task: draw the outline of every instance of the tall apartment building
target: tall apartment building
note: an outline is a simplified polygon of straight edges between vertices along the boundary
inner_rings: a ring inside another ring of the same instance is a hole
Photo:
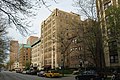
[[[31,64],[31,46],[27,44],[23,44],[20,46],[19,59],[19,67],[21,70],[25,68],[27,66]]]
[[[75,28],[77,24],[78,27],[78,23],[79,24],[81,20],[80,21],[80,17],[79,15],[72,12],[68,13],[58,9],[55,9],[52,13],[46,20],[42,22],[41,27],[41,46],[43,58],[42,66],[45,67],[55,68],[63,66],[62,65],[62,60],[63,54],[61,53],[63,49],[60,50],[61,47],[64,47],[60,44],[62,44],[59,40],[61,37],[61,40],[64,39],[63,43],[64,42],[66,41],[67,45],[68,44],[66,38],[69,37],[69,38],[73,36],[74,36],[74,32],[75,32],[74,28]],[[71,56],[74,56],[74,61],[76,61],[74,65],[78,66],[79,64],[79,62],[77,54],[78,53],[72,53]],[[69,61],[73,61],[69,59],[71,57],[69,56],[70,57],[65,60],[65,64],[67,67],[68,65],[66,65],[66,61],[67,61],[70,63],[69,66],[74,66],[71,64],[75,62],[71,62]],[[66,51],[67,53],[70,52],[70,49]],[[76,41],[74,38],[73,42]],[[69,41],[71,41],[70,38]],[[73,55],[75,54],[75,56]]]
[[[14,65],[13,67],[14,62],[18,61],[18,53],[19,45],[18,41],[13,40],[11,41],[10,42],[10,59],[11,69],[14,69]]]
[[[38,40],[38,37],[34,36],[30,36],[27,40],[27,44],[31,45],[36,41]]]
[[[42,64],[43,56],[41,52],[41,40],[40,39],[38,40],[35,42],[33,42],[35,43],[31,45],[32,50],[31,53],[31,62],[33,66],[34,67],[38,67],[39,70],[43,69],[42,68]]]
[[[119,6],[120,2],[120,0],[96,0],[97,12],[98,17],[100,22],[101,22],[102,36],[109,40],[109,41],[108,43],[105,39],[104,42],[104,49],[105,63],[107,67],[118,66],[120,66],[120,53],[117,49],[117,45],[118,47],[117,42],[119,41],[113,40],[112,41],[108,35],[107,20],[107,14],[108,14],[110,13],[106,13],[106,9],[107,11],[109,7],[112,6],[117,6],[115,7]]]

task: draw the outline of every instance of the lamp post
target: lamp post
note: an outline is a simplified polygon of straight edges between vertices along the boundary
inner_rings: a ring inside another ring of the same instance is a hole
[[[83,64],[83,60],[81,58],[79,61],[79,69],[81,72]]]
[[[64,56],[61,56],[64,58],[61,59],[62,65],[61,70],[62,68],[62,76],[64,76],[64,68],[65,58],[65,54],[64,53],[60,53]]]
[[[79,62],[81,64],[79,64],[81,68],[83,63],[82,59],[80,59]]]
[[[84,62],[85,72],[88,64],[88,61],[84,61]]]

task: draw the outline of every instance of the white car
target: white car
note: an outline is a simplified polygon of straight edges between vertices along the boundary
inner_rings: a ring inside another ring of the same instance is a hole
[[[26,71],[22,71],[23,74],[26,74]]]

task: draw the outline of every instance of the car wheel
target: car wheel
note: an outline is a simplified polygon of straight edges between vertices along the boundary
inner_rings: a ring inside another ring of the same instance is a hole
[[[52,78],[52,75],[50,75],[50,78]]]
[[[79,80],[78,76],[77,78],[76,76],[76,80]]]
[[[45,77],[47,77],[46,74]]]

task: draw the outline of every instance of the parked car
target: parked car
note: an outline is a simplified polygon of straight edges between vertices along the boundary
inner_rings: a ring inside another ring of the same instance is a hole
[[[26,71],[24,70],[23,69],[22,74],[26,74]]]
[[[37,75],[37,70],[31,70],[30,74],[33,75]]]
[[[29,70],[28,71],[27,69],[26,74],[34,75],[37,75],[37,70],[31,69]]]
[[[92,70],[89,71],[84,71],[79,74],[76,76],[75,77],[76,80],[100,80],[100,78],[98,74],[96,74],[98,73]]]
[[[20,70],[16,70],[16,73],[22,73],[22,71]]]
[[[49,78],[54,77],[61,77],[61,74],[57,71],[56,71],[52,70],[54,71],[49,71],[45,73],[44,74],[45,77],[51,77]]]
[[[76,75],[80,73],[78,69],[77,71],[73,71],[73,73],[71,74]]]
[[[45,72],[47,71],[40,71],[36,73],[38,74],[36,75],[43,77],[45,76]]]
[[[26,74],[31,74],[31,70],[26,70]]]

